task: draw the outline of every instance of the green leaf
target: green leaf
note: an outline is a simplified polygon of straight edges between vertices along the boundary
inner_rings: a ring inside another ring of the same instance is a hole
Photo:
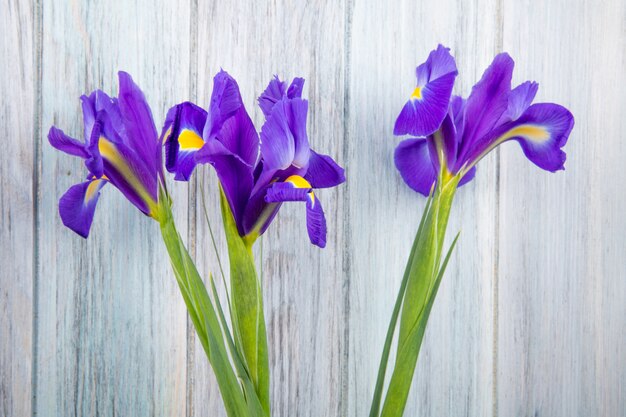
[[[415,250],[419,241],[432,201],[432,194],[428,199],[414,240],[408,262],[407,263],[404,274],[395,304],[388,329],[381,359],[375,388],[372,403],[370,410],[370,417],[378,417],[380,410],[380,405],[383,389],[387,365],[399,313],[403,300],[409,276]]]
[[[266,413],[270,415],[269,380],[269,364],[265,321],[263,311],[262,289],[256,273],[251,246],[240,236],[228,202],[220,187],[222,216],[227,240],[230,264],[230,286],[233,332],[239,336],[235,339],[241,343],[240,347],[244,357],[247,370],[253,383],[258,397]]]
[[[165,203],[161,209],[160,224],[163,240],[166,246],[177,281],[196,331],[213,369],[217,380],[228,417],[261,416],[261,414],[252,414],[249,409],[249,405],[232,368],[224,342],[224,336],[220,327],[219,321],[203,282],[175,227],[169,204]],[[162,189],[160,201],[167,201],[165,193]]]

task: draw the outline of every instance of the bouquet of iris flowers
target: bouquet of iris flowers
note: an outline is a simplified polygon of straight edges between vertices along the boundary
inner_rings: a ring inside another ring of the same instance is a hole
[[[237,82],[222,70],[215,77],[210,105],[208,111],[187,101],[169,109],[161,134],[157,134],[151,111],[142,92],[127,73],[119,72],[119,97],[113,98],[99,90],[81,98],[84,123],[84,141],[71,138],[55,127],[51,128],[48,137],[52,146],[68,154],[82,158],[87,170],[87,180],[70,188],[59,200],[59,213],[64,224],[84,238],[88,236],[101,189],[108,183],[116,188],[145,215],[157,221],[182,295],[199,338],[216,376],[227,414],[233,417],[270,415],[268,348],[261,287],[254,263],[252,247],[259,236],[265,232],[284,202],[301,202],[305,204],[307,229],[311,243],[322,248],[326,245],[326,225],[323,208],[313,189],[333,187],[345,181],[343,169],[329,156],[317,153],[310,148],[306,129],[308,102],[301,97],[304,80],[296,77],[289,86],[275,77],[257,101],[266,119],[259,135],[243,104]],[[230,264],[230,283],[225,303],[220,302],[212,276],[207,277],[207,288],[175,227],[171,210],[173,202],[167,190],[164,166],[178,180],[187,181],[198,163],[213,165],[219,179],[219,193]]]

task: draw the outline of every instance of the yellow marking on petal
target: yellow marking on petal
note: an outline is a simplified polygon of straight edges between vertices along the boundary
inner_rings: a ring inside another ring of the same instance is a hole
[[[172,128],[170,126],[163,136],[162,141],[162,143],[165,143],[169,138],[172,132]]]
[[[102,180],[98,179],[93,179],[90,183],[87,188],[84,199],[84,203],[87,204],[96,194],[98,190],[99,186],[99,185]]]
[[[156,216],[158,209],[157,204],[138,178],[137,177],[127,162],[121,155],[114,144],[104,137],[100,137],[98,144],[99,151],[102,157],[108,161],[124,178],[146,204],[148,206],[151,218]]]
[[[296,175],[292,175],[285,180],[285,182],[294,185],[295,188],[307,188],[312,189],[311,185],[307,180],[300,176]],[[315,198],[314,194],[311,190],[308,194],[310,199],[313,204],[315,203]]]
[[[417,86],[414,90],[410,98],[413,100],[418,100],[422,99],[422,96],[421,87]]]
[[[183,129],[179,135],[178,140],[180,149],[184,151],[187,150],[197,150],[201,148],[204,144],[203,140],[197,133],[193,131],[188,129]]]
[[[515,137],[522,137],[525,139],[540,143],[544,142],[550,138],[550,133],[544,127],[536,125],[521,125],[508,131],[503,136],[499,141],[503,141]]]

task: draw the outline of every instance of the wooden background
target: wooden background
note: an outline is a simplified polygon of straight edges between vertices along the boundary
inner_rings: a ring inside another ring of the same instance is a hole
[[[497,52],[508,51],[517,62],[514,81],[535,80],[540,84],[539,100],[561,103],[573,111],[577,122],[568,144],[566,171],[551,175],[528,163],[516,144],[507,144],[481,162],[476,180],[459,191],[448,232],[463,231],[432,314],[406,416],[626,416],[626,82],[626,3],[622,0],[492,0],[382,1],[368,0],[255,1],[147,0],[104,2],[85,1],[0,0],[0,216],[0,416],[224,416],[214,379],[190,324],[155,224],[129,205],[114,188],[104,189],[89,240],[84,240],[63,227],[57,213],[58,197],[85,174],[81,161],[52,150],[45,136],[53,123],[78,138],[83,134],[78,95],[98,88],[116,94],[118,69],[128,70],[145,91],[159,125],[170,105],[188,99],[208,105],[213,75],[222,67],[238,79],[246,105],[260,127],[262,116],[254,100],[275,72],[285,78],[304,76],[310,101],[309,134],[313,149],[330,154],[346,168],[348,182],[336,189],[318,192],[327,213],[330,240],[324,251],[308,244],[302,206],[286,205],[262,241],[258,258],[263,274],[272,370],[272,402],[275,416],[366,416],[384,335],[412,237],[426,201],[403,184],[391,161],[398,139],[391,135],[394,120],[414,84],[414,69],[439,42],[451,47],[460,71],[455,91],[465,95]],[[205,166],[190,184],[172,183],[178,225],[205,275],[218,269],[203,216],[202,191],[214,226],[219,226],[215,175]]]

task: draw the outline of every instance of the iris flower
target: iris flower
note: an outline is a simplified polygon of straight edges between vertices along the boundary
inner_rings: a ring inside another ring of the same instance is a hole
[[[542,169],[553,172],[564,169],[566,155],[562,150],[574,125],[574,117],[565,107],[551,103],[532,104],[538,89],[538,84],[529,80],[511,90],[511,81],[514,63],[507,53],[497,55],[467,99],[451,95],[457,71],[454,58],[449,54],[449,49],[439,45],[437,49],[431,52],[426,62],[417,67],[417,85],[396,121],[394,134],[416,136],[400,143],[395,152],[395,164],[405,182],[414,190],[427,196],[442,167],[445,177],[461,176],[459,187],[473,179],[476,169],[475,165],[488,153],[502,143],[513,140],[518,142],[527,158]]]
[[[283,202],[298,201],[305,203],[308,234],[311,242],[321,248],[326,245],[326,223],[321,203],[313,190],[335,186],[345,181],[344,170],[329,156],[319,154],[310,149],[306,128],[308,102],[301,97],[304,80],[296,77],[289,86],[275,77],[258,99],[259,105],[265,116],[265,121],[259,136],[250,117],[246,111],[236,81],[223,70],[214,77],[214,86],[208,112],[190,102],[185,102],[173,107],[168,113],[162,135],[166,149],[166,169],[174,174],[177,180],[188,180],[197,163],[209,163],[214,167],[231,209],[240,235],[252,242],[267,229]]]
[[[120,190],[128,200],[147,216],[158,219],[160,214],[158,191],[159,183],[164,184],[161,155],[161,148],[151,111],[142,92],[127,73],[119,72],[119,98],[112,98],[100,90],[96,90],[89,95],[81,97],[84,125],[84,140],[80,141],[68,136],[61,130],[52,126],[47,137],[52,146],[66,153],[83,159],[88,172],[86,181],[70,187],[59,201],[59,210],[62,221],[69,228],[84,238],[88,236],[101,188],[109,183]]]

